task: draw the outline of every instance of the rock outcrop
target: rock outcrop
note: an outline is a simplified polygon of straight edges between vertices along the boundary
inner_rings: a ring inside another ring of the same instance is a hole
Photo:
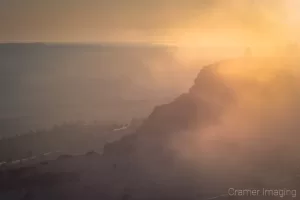
[[[148,147],[159,152],[164,147],[164,143],[173,135],[179,133],[183,133],[187,131],[192,131],[210,125],[217,122],[222,114],[231,105],[235,103],[235,94],[225,83],[222,78],[215,69],[218,67],[218,63],[213,65],[204,67],[200,72],[197,77],[194,84],[187,93],[183,94],[168,104],[157,106],[139,129],[133,134],[125,137],[119,141],[112,143],[106,145],[104,149],[104,155],[125,155],[137,153],[147,147]]]

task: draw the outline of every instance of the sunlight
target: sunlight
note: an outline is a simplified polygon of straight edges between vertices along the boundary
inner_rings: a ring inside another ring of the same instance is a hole
[[[287,24],[290,30],[289,34],[289,38],[290,36],[292,40],[293,39],[299,42],[298,35],[299,37],[299,33],[300,15],[300,2],[297,0],[287,0],[286,3],[286,8]]]

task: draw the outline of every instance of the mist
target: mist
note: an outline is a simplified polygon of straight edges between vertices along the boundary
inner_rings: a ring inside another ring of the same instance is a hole
[[[186,68],[172,53],[174,47],[168,46],[107,44],[96,44],[92,45],[86,44],[52,44],[34,43],[32,44],[0,44],[0,71],[1,81],[0,92],[1,96],[0,105],[0,113],[2,136],[11,136],[28,132],[29,130],[48,129],[57,124],[74,121],[83,121],[87,122],[100,121],[129,122],[133,118],[144,118],[149,114],[155,105],[167,102],[185,90],[191,85],[194,74],[199,68]]]
[[[133,1],[50,1],[46,3],[34,0],[18,2],[14,1],[0,1],[1,42],[0,47],[0,135],[1,139],[0,170],[0,198],[17,199],[73,199],[141,200],[165,199],[204,200],[229,198],[228,188],[284,188],[292,190],[299,188],[299,129],[300,107],[299,32],[300,14],[297,0],[226,0],[177,1],[173,0]]]
[[[273,58],[269,59],[261,58],[245,58],[230,60],[209,66],[214,69],[214,76],[221,80],[231,91],[234,97],[234,103],[226,106],[225,110],[217,121],[213,119],[203,125],[203,118],[198,121],[199,127],[189,131],[184,131],[172,134],[166,145],[174,154],[179,165],[183,171],[177,173],[182,174],[187,172],[192,174],[198,182],[191,185],[197,185],[203,189],[219,191],[220,195],[227,194],[228,188],[256,188],[260,189],[264,187],[278,188],[285,187],[296,187],[294,181],[299,169],[299,136],[298,132],[299,128],[299,80],[298,58]],[[215,99],[209,92],[210,88],[203,85],[204,89],[199,95],[201,99],[206,99],[213,102],[213,105],[224,105],[224,99],[220,98]],[[183,181],[178,177],[179,182]]]
[[[52,1],[45,4],[35,0],[17,2],[7,1],[2,1],[1,12],[1,25],[2,32],[0,42],[80,42],[84,43],[107,42],[150,43],[213,46],[219,45],[242,46],[257,45],[255,46],[280,44],[297,40],[299,18],[298,10],[299,6],[296,0],[278,0],[274,1],[264,0],[259,1],[247,0],[240,1],[236,0],[225,1],[221,0],[181,1],[136,1],[125,2],[119,1],[103,1],[99,2],[94,0],[84,1],[79,0],[73,1]]]

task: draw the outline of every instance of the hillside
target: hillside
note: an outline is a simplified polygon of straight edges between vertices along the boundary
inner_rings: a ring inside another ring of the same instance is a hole
[[[109,143],[105,146],[103,156],[96,154],[71,157],[66,157],[43,164],[32,165],[28,168],[20,168],[21,171],[3,171],[1,183],[6,186],[0,196],[13,199],[24,197],[34,199],[99,199],[115,200],[142,199],[148,200],[159,199],[180,199],[185,200],[204,199],[232,199],[228,195],[228,188],[284,188],[292,190],[300,188],[298,175],[300,162],[298,142],[299,144],[299,115],[300,101],[298,60],[289,58],[251,58],[247,57],[215,63],[202,69],[195,80],[194,84],[189,91],[169,103],[156,107],[150,115],[138,129],[132,133],[115,142]],[[271,199],[275,196],[260,196],[248,198],[260,199]],[[235,197],[235,199],[248,199],[243,197]],[[290,197],[294,194],[284,194]],[[8,193],[8,189],[15,192]]]

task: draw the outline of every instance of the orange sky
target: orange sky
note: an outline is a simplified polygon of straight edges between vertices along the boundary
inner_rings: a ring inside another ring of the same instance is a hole
[[[296,34],[295,30],[300,20],[300,6],[297,0],[125,0],[0,0],[0,41],[5,42],[15,41],[62,42],[101,42],[105,41],[114,42],[151,42],[184,44],[188,45],[195,44],[215,45],[214,43],[225,45],[232,45],[252,43],[269,42],[285,40],[295,40]]]

